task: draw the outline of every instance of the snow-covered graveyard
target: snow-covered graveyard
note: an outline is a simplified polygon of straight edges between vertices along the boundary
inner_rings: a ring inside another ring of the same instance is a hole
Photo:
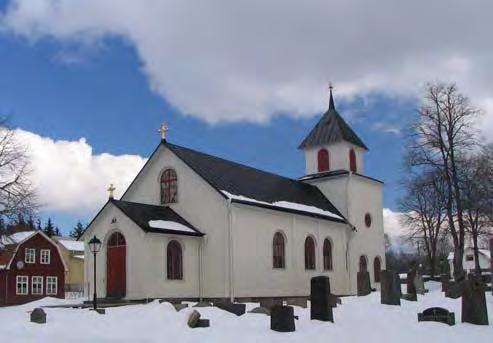
[[[30,312],[36,307],[50,305],[74,304],[74,300],[64,300],[49,298],[19,306],[0,308],[0,342],[210,342],[344,342],[413,342],[462,342],[493,342],[493,297],[490,292],[486,295],[490,326],[480,326],[461,323],[461,299],[448,299],[440,290],[440,283],[429,281],[426,285],[430,292],[423,296],[418,295],[418,302],[402,301],[401,306],[380,305],[380,292],[375,292],[363,297],[346,297],[342,299],[342,304],[334,309],[334,323],[310,320],[310,310],[295,306],[295,315],[300,316],[296,323],[296,331],[291,333],[280,333],[270,330],[270,317],[264,314],[247,313],[239,317],[215,307],[204,307],[196,308],[204,318],[210,319],[210,327],[191,329],[187,326],[187,319],[194,309],[190,307],[177,312],[171,304],[155,301],[148,304],[107,308],[105,316],[86,309],[58,308],[45,308],[47,324],[37,324],[29,322]],[[432,322],[417,322],[417,313],[436,305],[455,312],[456,320],[455,326]],[[259,305],[247,304],[247,311]]]

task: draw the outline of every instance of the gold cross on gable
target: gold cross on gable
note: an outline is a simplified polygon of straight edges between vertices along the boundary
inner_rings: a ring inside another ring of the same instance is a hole
[[[161,139],[164,140],[166,139],[166,135],[169,130],[169,128],[163,123],[160,128],[159,131],[161,134]]]
[[[111,183],[109,188],[107,190],[109,193],[109,198],[112,199],[113,199],[114,195],[114,192],[116,189],[112,183]]]

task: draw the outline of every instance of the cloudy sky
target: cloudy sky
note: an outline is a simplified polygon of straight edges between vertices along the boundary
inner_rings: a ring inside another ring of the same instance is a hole
[[[454,81],[485,113],[480,126],[487,139],[493,127],[493,49],[491,45],[493,2],[452,0],[435,1],[355,0],[335,1],[253,0],[243,1],[211,0],[207,1],[167,0],[0,0],[0,114],[9,117],[23,142],[29,146],[33,161],[33,178],[43,205],[43,215],[52,217],[66,231],[79,219],[88,222],[107,197],[105,190],[111,181],[117,186],[120,195],[160,140],[156,130],[164,120],[170,127],[170,141],[291,177],[301,176],[304,171],[303,156],[296,148],[327,106],[327,82],[334,83],[337,107],[370,148],[366,163],[366,173],[386,182],[385,202],[388,230],[395,231],[399,180],[402,170],[403,131],[412,119],[425,83],[434,80]]]

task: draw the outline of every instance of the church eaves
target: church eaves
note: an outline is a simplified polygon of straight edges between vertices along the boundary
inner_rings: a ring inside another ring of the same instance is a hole
[[[336,110],[332,93],[330,89],[330,95],[329,108],[319,121],[302,142],[298,148],[303,149],[325,145],[341,141],[347,141],[368,151],[367,147],[363,142],[345,121]]]

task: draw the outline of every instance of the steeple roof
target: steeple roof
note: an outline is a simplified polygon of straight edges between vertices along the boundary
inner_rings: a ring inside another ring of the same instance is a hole
[[[332,93],[332,89],[330,89],[330,93],[329,108],[316,125],[297,148],[302,149],[324,145],[341,141],[346,141],[358,146],[368,151],[367,147],[363,142],[345,121],[336,110]]]

